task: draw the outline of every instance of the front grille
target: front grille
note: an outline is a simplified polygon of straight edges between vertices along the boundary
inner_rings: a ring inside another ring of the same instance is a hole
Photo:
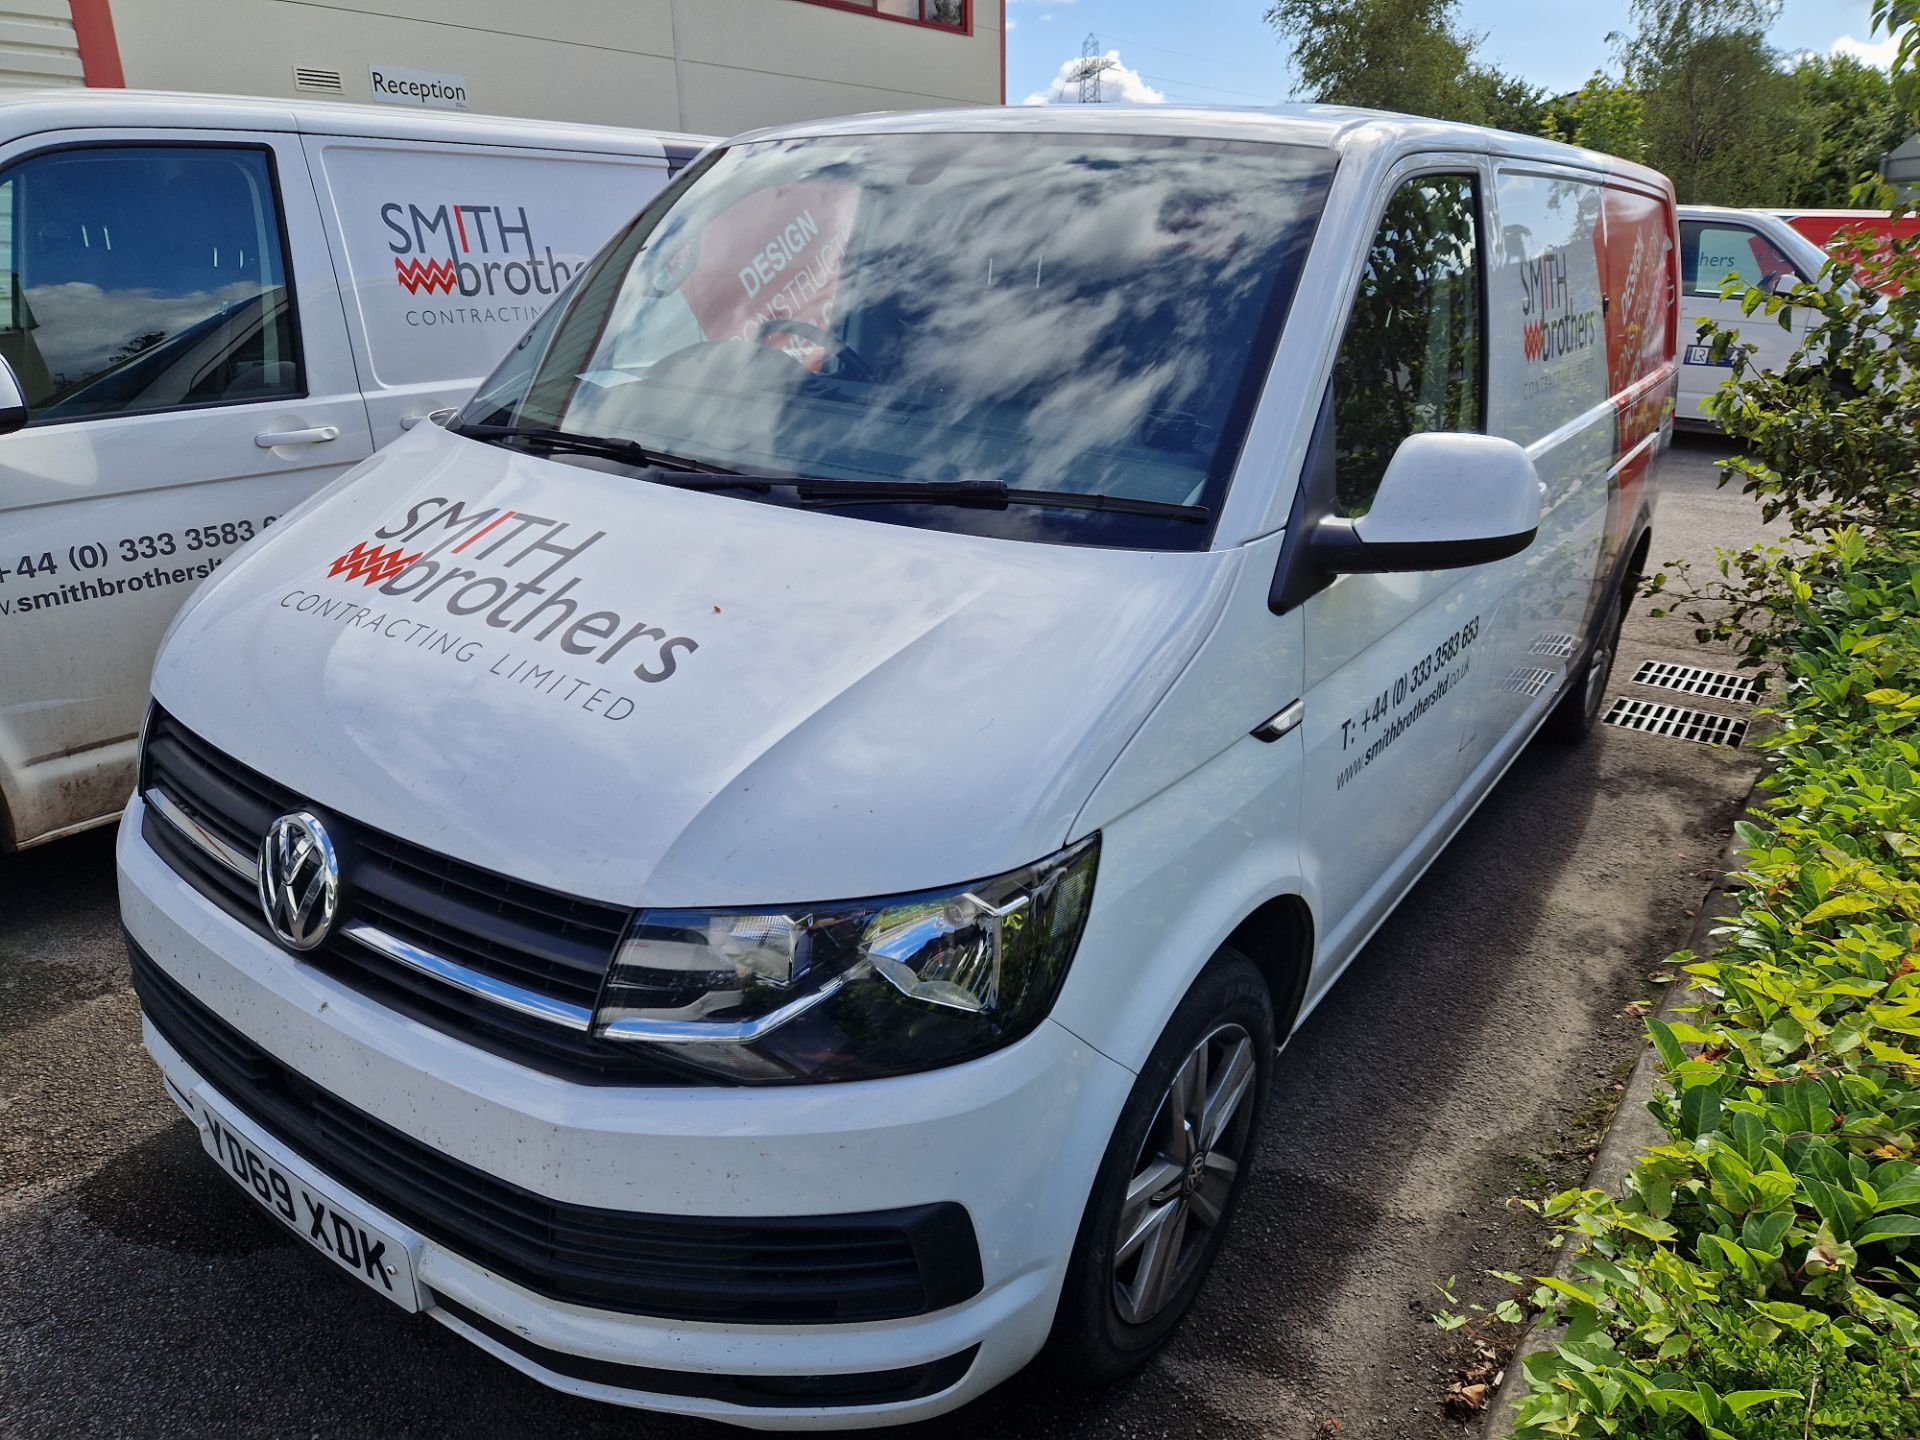
[[[340,851],[343,903],[339,926],[360,920],[484,976],[590,1011],[631,912],[615,906],[570,897],[468,865],[339,816],[214,748],[155,706],[150,716],[142,762],[141,793],[158,789],[203,827],[244,855],[254,856],[274,818],[302,808],[321,811]],[[591,1083],[714,1083],[674,1067],[658,1052],[612,1043],[497,1005],[410,969],[338,933],[299,959],[410,1017],[471,1043],[544,1070]],[[271,939],[251,881],[215,860],[149,806],[141,834],[161,858],[227,913]]]
[[[330,1094],[289,1068],[204,1007],[129,940],[134,985],[150,1023],[183,1060],[235,1107],[319,1170],[436,1243],[547,1298],[594,1308],[673,1319],[770,1324],[870,1321],[925,1314],[969,1299],[982,1285],[978,1246],[965,1207],[949,1202],[853,1215],[739,1219],[645,1215],[552,1200],[456,1160]]]

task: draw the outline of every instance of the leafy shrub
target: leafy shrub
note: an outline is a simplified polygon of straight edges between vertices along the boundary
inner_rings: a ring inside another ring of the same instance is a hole
[[[1822,539],[1805,566],[1784,573],[1788,698],[1780,709],[1766,826],[1741,824],[1745,868],[1735,875],[1737,911],[1712,959],[1675,958],[1714,999],[1687,1021],[1647,1022],[1668,1074],[1653,1107],[1669,1140],[1643,1155],[1620,1199],[1595,1191],[1567,1192],[1544,1207],[1586,1245],[1571,1282],[1547,1281],[1542,1295],[1571,1322],[1566,1342],[1528,1361],[1520,1433],[1578,1436],[1858,1436],[1904,1440],[1920,1435],[1920,1025],[1920,698],[1920,568],[1920,531],[1865,536],[1851,528]]]
[[[1655,583],[1691,606],[1701,639],[1733,642],[1748,664],[1770,661],[1785,677],[1763,823],[1737,827],[1745,866],[1732,877],[1737,912],[1710,959],[1675,956],[1707,999],[1674,1022],[1648,1021],[1666,1076],[1652,1106],[1667,1139],[1641,1156],[1621,1196],[1571,1190],[1542,1206],[1579,1248],[1570,1279],[1543,1279],[1532,1302],[1568,1322],[1564,1340],[1524,1362],[1529,1391],[1517,1414],[1518,1435],[1677,1440],[1905,1440],[1920,1438],[1920,331],[1920,242],[1901,242],[1857,283],[1842,265],[1784,294],[1744,293],[1748,317],[1810,316],[1806,342],[1784,371],[1762,375],[1732,336],[1708,333],[1736,370],[1715,414],[1746,451],[1727,467],[1793,537],[1720,556],[1717,579],[1663,576]],[[1920,0],[1876,0],[1875,16],[1900,42],[1899,80],[1909,100],[1920,37]]]

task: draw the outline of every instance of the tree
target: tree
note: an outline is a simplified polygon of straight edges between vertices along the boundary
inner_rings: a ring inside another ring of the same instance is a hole
[[[1624,82],[1597,71],[1578,91],[1549,105],[1540,131],[1547,137],[1631,160],[1645,159],[1644,108],[1639,92]]]
[[[1781,66],[1766,37],[1781,0],[1632,0],[1634,31],[1621,41],[1626,80],[1641,94],[1646,160],[1673,178],[1682,202],[1751,206],[1784,204],[1813,170],[1813,123],[1801,106],[1801,86]]]
[[[1800,88],[1800,106],[1813,123],[1814,143],[1811,168],[1787,203],[1816,208],[1846,208],[1856,183],[1876,175],[1882,158],[1906,138],[1909,126],[1889,75],[1848,55],[1805,55],[1800,57],[1791,74]]]
[[[1465,107],[1457,118],[1522,134],[1541,134],[1548,114],[1548,99],[1543,89],[1491,66],[1473,64],[1465,77]]]
[[[1409,113],[1536,132],[1544,112],[1543,92],[1473,58],[1482,37],[1461,30],[1457,23],[1458,0],[1272,0],[1264,17],[1292,42],[1302,90],[1318,101]]]

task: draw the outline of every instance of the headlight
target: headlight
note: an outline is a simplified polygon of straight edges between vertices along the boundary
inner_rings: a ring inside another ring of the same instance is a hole
[[[638,915],[615,960],[602,995],[594,1032],[609,1041],[656,1045],[678,1064],[745,1082],[819,1081],[869,1078],[954,1064],[1010,1043],[1033,1030],[1048,1013],[1071,960],[1088,912],[1098,852],[1097,835],[1021,870],[967,885],[876,899],[748,910],[645,910]]]

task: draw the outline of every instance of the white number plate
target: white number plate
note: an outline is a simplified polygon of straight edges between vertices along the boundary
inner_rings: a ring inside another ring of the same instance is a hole
[[[414,1270],[415,1258],[407,1244],[359,1216],[351,1204],[338,1201],[332,1188],[311,1177],[297,1160],[207,1103],[204,1092],[195,1090],[203,1146],[237,1184],[288,1228],[343,1269],[410,1312],[421,1308]]]

